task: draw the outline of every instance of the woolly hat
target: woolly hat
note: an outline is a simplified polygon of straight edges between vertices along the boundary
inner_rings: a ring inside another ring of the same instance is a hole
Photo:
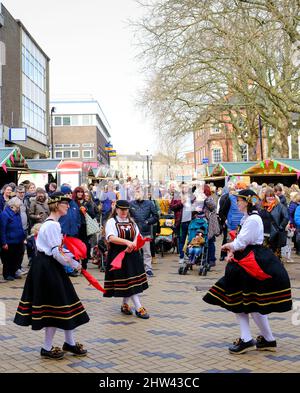
[[[61,191],[64,195],[66,194],[70,194],[72,193],[72,189],[68,186],[67,185],[63,185],[62,187],[61,185]]]

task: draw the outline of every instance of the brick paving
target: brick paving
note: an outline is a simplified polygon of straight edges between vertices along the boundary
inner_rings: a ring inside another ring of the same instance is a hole
[[[178,255],[169,253],[163,258],[159,258],[154,267],[155,277],[149,279],[150,287],[141,297],[142,303],[148,310],[151,316],[149,320],[141,320],[134,315],[127,316],[120,313],[120,299],[104,299],[102,294],[89,286],[83,277],[71,278],[78,294],[84,304],[91,319],[89,323],[78,328],[76,334],[76,339],[83,343],[88,350],[88,356],[80,359],[68,354],[63,360],[57,361],[41,359],[39,354],[40,346],[43,342],[43,331],[33,331],[29,328],[19,327],[12,322],[22,291],[24,278],[10,282],[0,283],[0,300],[6,305],[6,325],[2,325],[0,319],[0,372],[41,373],[120,373],[128,372],[141,373],[153,372],[162,373],[172,372],[177,373],[251,373],[256,372],[273,373],[300,372],[300,326],[293,325],[291,320],[293,312],[270,315],[270,321],[278,346],[277,353],[252,351],[239,356],[229,355],[227,347],[234,339],[239,337],[239,330],[234,314],[220,308],[209,305],[202,301],[202,297],[210,286],[223,274],[225,264],[221,262],[205,277],[199,276],[197,267],[186,275],[178,275]],[[292,284],[294,300],[300,300],[300,258],[295,256],[295,262],[286,265]],[[53,345],[61,346],[64,340],[63,332],[57,331]],[[102,283],[104,276],[95,266],[90,265],[89,269]],[[252,320],[251,323],[252,332],[254,337],[259,333]]]

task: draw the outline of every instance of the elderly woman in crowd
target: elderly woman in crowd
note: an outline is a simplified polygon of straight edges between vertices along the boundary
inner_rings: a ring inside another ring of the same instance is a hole
[[[6,184],[7,185],[4,185],[1,191],[0,196],[0,212],[3,211],[4,208],[6,203],[8,202],[11,197],[12,191],[12,187],[10,185]]]
[[[263,221],[264,229],[265,245],[272,249],[272,250],[278,258],[281,258],[281,247],[285,247],[287,239],[286,227],[289,221],[289,216],[287,208],[282,204],[276,196],[274,190],[268,187],[265,192],[260,211],[260,215]]]
[[[1,253],[1,258],[3,265],[3,274],[4,280],[11,281],[20,277],[15,274],[21,265],[24,253],[24,245],[25,233],[22,224],[20,213],[20,209],[21,201],[15,198],[8,201],[4,210],[0,216],[0,231]]]

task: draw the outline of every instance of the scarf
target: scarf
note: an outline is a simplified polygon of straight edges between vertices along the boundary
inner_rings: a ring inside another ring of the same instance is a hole
[[[269,212],[271,212],[273,209],[278,203],[276,199],[275,198],[272,202],[268,202],[264,201],[262,203],[263,208],[267,210]]]

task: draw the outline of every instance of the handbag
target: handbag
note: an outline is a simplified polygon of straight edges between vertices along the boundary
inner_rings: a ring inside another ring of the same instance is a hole
[[[87,236],[90,236],[100,232],[100,227],[95,217],[94,220],[87,212],[85,215],[86,226]]]

